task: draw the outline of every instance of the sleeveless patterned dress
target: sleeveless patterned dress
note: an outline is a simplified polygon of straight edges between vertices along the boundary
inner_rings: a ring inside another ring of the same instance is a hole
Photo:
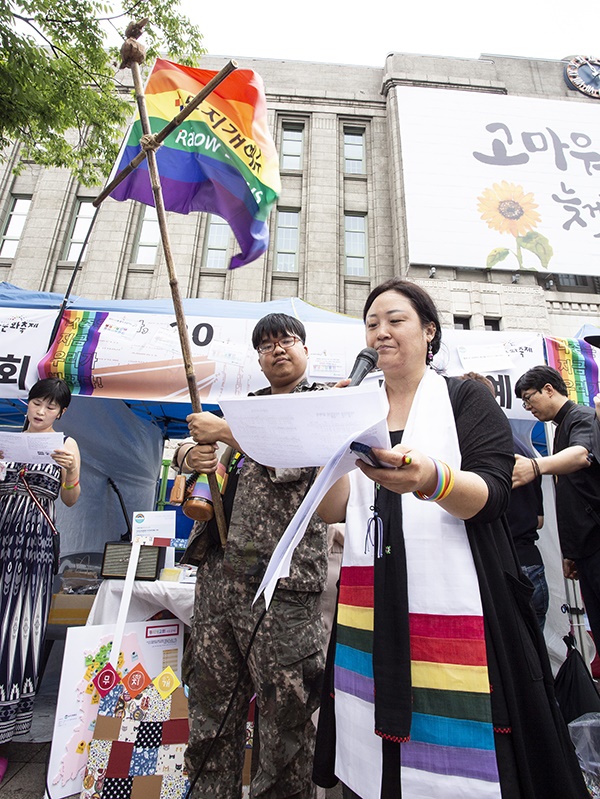
[[[19,474],[25,464],[8,463],[5,479],[0,485],[0,744],[10,741],[14,736],[26,733],[31,727],[34,697],[37,689],[40,664],[52,594],[53,572],[53,533],[44,517],[30,496]],[[54,520],[54,502],[61,488],[61,468],[54,464],[27,464],[25,477],[32,491],[50,518]]]

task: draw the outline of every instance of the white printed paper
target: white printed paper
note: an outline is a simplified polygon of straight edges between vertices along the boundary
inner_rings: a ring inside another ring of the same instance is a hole
[[[43,464],[55,463],[51,455],[54,451],[63,447],[64,437],[62,433],[55,432],[49,433],[14,433],[0,432],[0,451],[2,451],[4,460],[8,462]]]
[[[241,449],[257,462],[270,467],[285,468],[312,467],[325,465],[347,440],[387,418],[388,403],[384,388],[376,380],[356,387],[309,392],[253,397],[222,399],[220,404],[232,432]]]

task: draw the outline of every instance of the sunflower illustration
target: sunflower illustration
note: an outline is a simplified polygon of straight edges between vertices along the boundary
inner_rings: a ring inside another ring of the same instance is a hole
[[[491,188],[486,188],[478,198],[478,210],[489,228],[505,233],[510,233],[515,237],[516,251],[503,247],[496,248],[489,253],[486,263],[488,270],[502,261],[512,252],[519,264],[519,268],[523,268],[523,249],[528,250],[538,257],[544,269],[548,267],[553,251],[548,239],[534,229],[542,219],[535,209],[539,207],[534,201],[533,193],[525,193],[523,186],[505,181],[494,183]]]
[[[523,235],[537,226],[542,219],[535,210],[538,206],[533,200],[533,193],[525,194],[522,187],[503,180],[500,184],[495,183],[491,188],[484,189],[483,195],[477,198],[479,202],[478,209],[482,218],[490,228],[495,229],[502,233],[510,233],[515,237]]]

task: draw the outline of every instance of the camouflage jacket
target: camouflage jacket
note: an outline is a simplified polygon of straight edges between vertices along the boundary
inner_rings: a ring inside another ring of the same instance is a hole
[[[297,510],[314,478],[316,472],[314,468],[273,470],[259,464],[246,455],[240,472],[230,520],[227,544],[224,555],[224,571],[234,578],[257,584],[261,581],[274,548]],[[327,572],[327,525],[315,515],[310,521],[304,537],[293,555],[289,577],[279,582],[279,588],[298,591],[320,591],[324,588]],[[304,379],[293,391],[311,391],[326,388],[320,384],[309,385]],[[269,387],[255,393],[261,395],[272,393]]]

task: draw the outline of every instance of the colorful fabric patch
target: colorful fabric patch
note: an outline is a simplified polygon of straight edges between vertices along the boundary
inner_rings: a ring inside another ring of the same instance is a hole
[[[107,778],[123,778],[129,776],[131,758],[134,746],[132,742],[113,741],[111,749],[106,774]]]
[[[174,719],[164,722],[162,726],[162,744],[165,745],[183,743],[187,743],[189,735],[189,723],[187,718],[185,719]]]
[[[162,722],[140,722],[138,733],[135,743],[137,748],[156,748],[160,746],[162,741]]]
[[[158,748],[142,748],[134,745],[129,772],[130,776],[135,776],[139,775],[143,776],[156,775],[156,768],[158,753]]]
[[[174,744],[166,746],[161,746],[158,753],[156,769],[156,773],[161,774],[183,774],[184,768],[184,755],[187,744]]]
[[[134,776],[131,794],[131,799],[159,799],[163,782],[163,777],[155,775],[150,776]],[[180,793],[179,799],[186,794]]]
[[[143,700],[147,700],[147,709],[144,710],[145,714],[146,721],[166,721],[170,719],[171,705],[171,699],[169,695],[165,700],[160,694],[154,685],[151,685],[140,695]],[[142,708],[146,707],[142,702]]]
[[[189,788],[189,781],[186,776],[172,775],[168,774],[163,776],[160,795],[160,799],[181,799],[181,797],[185,797]]]
[[[170,719],[179,719],[183,718],[187,719],[189,714],[188,701],[183,686],[178,686],[171,696],[171,704]]]
[[[128,718],[122,718],[118,740],[129,742],[136,742],[140,725],[141,722]]]
[[[114,686],[109,692],[102,694],[99,700],[99,708],[98,710],[99,714],[106,716],[114,716],[118,704],[121,699],[123,691],[123,687],[120,683]]]
[[[102,793],[102,799],[129,799],[132,790],[133,778],[129,777],[123,778],[109,778],[107,777],[104,782]]]
[[[124,740],[120,738],[121,719],[99,714],[96,719],[93,738],[98,740],[109,741]]]
[[[148,709],[150,706],[150,699],[143,693],[136,698],[130,700],[125,709],[124,718],[133,720],[139,722],[145,719],[147,714]]]
[[[93,775],[97,776],[101,774],[104,775],[107,767],[112,746],[112,742],[107,740],[92,740],[90,746],[87,765],[87,771]]]

